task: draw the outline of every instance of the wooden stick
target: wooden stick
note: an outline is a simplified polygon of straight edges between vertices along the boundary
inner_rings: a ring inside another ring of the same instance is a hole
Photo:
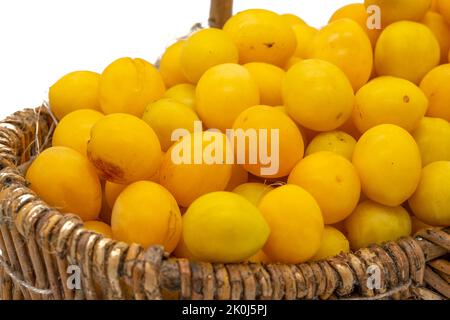
[[[210,27],[218,28],[222,28],[226,21],[230,18],[232,14],[233,0],[211,0],[209,23]]]

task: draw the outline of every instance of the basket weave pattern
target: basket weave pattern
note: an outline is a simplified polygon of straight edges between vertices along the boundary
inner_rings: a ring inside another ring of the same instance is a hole
[[[165,254],[162,247],[156,246],[145,249],[136,244],[128,244],[110,239],[84,229],[81,219],[71,214],[62,214],[42,201],[35,193],[28,188],[24,176],[28,163],[44,148],[48,146],[54,126],[53,118],[45,107],[17,112],[0,123],[0,225],[0,250],[4,253],[0,257],[0,299],[161,299],[165,298],[188,299],[397,299],[450,299],[450,264],[448,258],[450,247],[450,228],[420,231],[414,238],[409,237],[380,246],[374,246],[322,261],[294,265],[274,264],[214,264],[172,258]],[[373,289],[368,283],[367,266],[377,266],[380,271],[381,286]],[[76,266],[81,272],[81,290],[69,286],[71,274],[69,266]]]

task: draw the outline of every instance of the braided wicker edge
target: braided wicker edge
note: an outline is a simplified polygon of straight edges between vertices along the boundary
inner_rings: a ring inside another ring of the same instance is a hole
[[[83,228],[83,223],[76,215],[60,213],[46,204],[28,187],[24,177],[27,162],[48,146],[54,126],[54,120],[46,106],[17,112],[0,123],[0,245],[3,254],[0,258],[0,299],[196,299],[217,300],[294,299],[450,299],[450,264],[448,258],[450,247],[450,228],[422,230],[414,238],[408,237],[379,246],[374,245],[349,254],[341,254],[328,260],[294,265],[274,264],[217,264],[170,258],[159,245],[145,249],[136,244],[129,244],[109,239]],[[380,284],[374,287],[367,271],[369,267],[379,272]],[[77,282],[68,270],[79,270],[81,282],[77,288]]]

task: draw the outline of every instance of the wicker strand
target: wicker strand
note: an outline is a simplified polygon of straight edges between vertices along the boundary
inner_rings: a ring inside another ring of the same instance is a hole
[[[384,293],[380,294],[370,297],[358,297],[344,298],[340,298],[340,300],[360,300],[364,301],[377,300],[381,300],[390,297],[394,295],[410,288],[412,284],[411,280],[408,281],[408,282],[398,287],[392,289]]]
[[[41,289],[34,286],[21,279],[19,275],[12,271],[10,267],[0,254],[0,265],[3,269],[6,274],[16,283],[34,293],[44,295],[50,295],[52,294],[52,290],[48,289]]]

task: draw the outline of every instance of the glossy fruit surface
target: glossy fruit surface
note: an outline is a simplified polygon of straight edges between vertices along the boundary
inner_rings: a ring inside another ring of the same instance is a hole
[[[159,68],[162,78],[167,88],[180,84],[188,82],[188,80],[184,74],[181,65],[181,54],[185,45],[186,41],[181,40],[171,45],[167,48],[162,56],[160,61]]]
[[[100,79],[99,90],[100,105],[104,114],[121,113],[126,113],[140,117],[148,104],[161,98],[165,90],[165,84],[158,70],[150,63],[142,59],[121,58],[111,63],[103,72]]]
[[[114,183],[109,181],[105,181],[104,191],[104,195],[106,199],[107,205],[112,209],[117,198],[120,194],[127,186],[128,185]]]
[[[197,83],[203,74],[210,68],[216,65],[227,63],[238,63],[239,57],[238,49],[233,42],[231,37],[225,32],[219,29],[212,28],[208,28],[196,32],[188,38],[181,52],[181,64],[182,70],[187,79],[192,83]]]
[[[180,238],[182,227],[182,220],[180,211],[176,202],[172,195],[163,187],[153,182],[145,181],[140,181],[129,185],[123,190],[115,202],[113,209],[111,224],[113,235],[115,239],[129,243],[137,243],[146,248],[152,245],[162,245],[167,252],[172,252],[175,248]]]
[[[274,106],[283,104],[282,99],[282,85],[284,78],[285,74],[284,70],[278,67],[265,63],[261,63],[256,62],[243,65],[250,73],[255,80],[259,88],[260,98],[260,103],[265,105]]]
[[[51,206],[57,208],[60,212],[77,214],[85,221],[97,219],[99,215],[102,201],[102,192],[100,182],[95,169],[85,156],[74,150],[67,147],[58,146],[49,148],[40,153],[27,170],[26,179],[31,185],[31,189],[39,195],[39,197]]]
[[[95,124],[91,132],[91,137],[88,143],[87,149],[88,157],[100,173],[103,179],[116,183],[125,184],[141,180],[150,179],[158,170],[161,160],[161,147],[157,136],[151,127],[145,122],[138,118],[128,114],[116,113],[104,117]]]
[[[352,4],[346,5],[340,8],[334,13],[330,19],[330,23],[340,19],[348,18],[358,23],[368,36],[373,48],[375,48],[376,43],[381,32],[381,30],[376,28],[368,28],[367,24],[369,16],[363,3],[354,3]]]
[[[438,118],[423,117],[418,127],[412,134],[420,150],[422,161],[422,165],[425,166],[433,162],[440,161],[450,161],[450,124],[448,121]]]
[[[112,238],[112,232],[111,227],[107,224],[103,222],[93,220],[95,221],[88,221],[84,222],[84,227],[88,230],[96,232],[108,238]]]
[[[166,91],[164,95],[164,98],[169,98],[175,100],[188,106],[193,110],[195,111],[195,91],[196,87],[194,85],[186,83],[182,83],[171,87],[167,90]]]
[[[332,63],[339,67],[346,75],[350,81],[355,91],[362,87],[369,79],[372,72],[373,60],[373,50],[369,39],[367,35],[358,23],[350,19],[339,19],[329,24],[323,28],[317,33],[312,42],[309,56],[312,58],[321,59]]]
[[[427,27],[419,23],[408,21],[400,21],[386,27],[381,34],[378,40],[375,52],[375,63],[376,73],[381,76],[386,75],[403,78],[417,84],[419,84],[423,77],[432,69],[437,66],[440,60],[440,48],[439,43],[432,31]]]
[[[329,226],[325,226],[322,237],[321,244],[319,249],[312,259],[316,261],[325,259],[333,257],[341,253],[349,252],[350,248],[349,242],[343,233],[333,227]]]
[[[293,55],[296,47],[296,38],[290,24],[283,19],[280,15],[270,11],[261,9],[249,9],[236,14],[227,21],[223,29],[226,32],[231,36],[239,51],[239,63],[244,64],[250,62],[264,62],[283,67],[288,59]]]
[[[353,163],[360,177],[363,192],[369,199],[388,206],[399,206],[411,196],[415,191],[420,179],[422,165],[419,148],[411,135],[405,130],[395,125],[385,124],[370,128],[360,139],[356,145],[353,156]]]
[[[297,40],[297,44],[296,49],[294,53],[294,57],[301,58],[306,59],[304,58],[309,58],[311,46],[313,42],[314,38],[318,32],[317,29],[308,25],[304,24],[305,25],[296,25],[292,27],[295,34]]]
[[[365,0],[364,2],[367,9],[371,6],[377,6],[380,8],[381,20],[384,27],[396,21],[405,20],[420,21],[431,6],[431,0],[417,0],[413,1],[407,0]]]
[[[320,133],[314,137],[308,145],[308,146],[304,155],[308,156],[315,153],[323,151],[330,151],[342,156],[348,160],[351,161],[356,141],[352,136],[342,131],[331,131],[327,132]]]
[[[321,209],[325,224],[333,224],[343,220],[350,215],[358,203],[360,196],[361,186],[357,172],[350,161],[341,156],[331,152],[326,151],[318,152],[306,157],[297,164],[289,175],[288,183],[298,185],[310,193],[315,198]]]
[[[100,76],[98,73],[87,71],[76,71],[68,74],[59,79],[56,83],[51,86],[49,90],[49,104],[53,113],[58,119],[62,119],[66,115],[78,109],[92,109],[97,111],[101,111],[98,91]]]
[[[221,129],[224,133],[227,128],[231,128],[234,121],[241,112],[250,107],[259,104],[260,100],[258,85],[249,72],[245,67],[235,64],[223,64],[211,68],[203,75],[198,84],[196,90],[196,110],[198,115],[204,123],[207,128]]]
[[[167,151],[174,142],[172,139],[172,135],[176,129],[184,129],[190,132],[194,132],[194,123],[200,120],[194,111],[189,107],[175,100],[165,98],[167,99],[161,99],[147,106],[142,117],[143,120],[154,130],[157,135],[163,151]]]
[[[257,207],[244,198],[236,194],[229,192],[213,192],[199,198],[194,202],[190,206],[183,217],[183,239],[187,248],[196,257],[202,261],[230,263],[244,261],[258,252],[263,246],[269,236],[270,230],[268,225],[259,211]]]
[[[344,73],[336,66],[328,62],[316,59],[310,59],[301,61],[290,68],[286,75],[283,86],[283,97],[287,113],[299,124],[314,131],[331,131],[341,126],[350,117],[354,103],[354,96],[351,84]]]
[[[269,185],[267,185],[262,183],[248,182],[250,183],[245,183],[240,185],[233,189],[233,192],[242,196],[248,200],[256,206],[258,206],[262,198],[269,192],[274,189],[274,188]]]
[[[163,158],[160,170],[160,183],[172,193],[180,206],[187,207],[196,199],[205,194],[216,191],[221,191],[225,189],[231,176],[232,164],[227,164],[222,157],[216,159],[214,155],[216,153],[222,152],[222,156],[226,154],[228,146],[227,142],[227,138],[224,134],[215,132],[197,132],[183,137],[169,149]],[[219,145],[219,149],[215,152],[212,148],[215,144]],[[200,148],[197,148],[197,142]]]
[[[97,111],[89,109],[81,109],[72,112],[63,117],[55,129],[52,139],[52,146],[65,146],[77,151],[83,155],[87,156],[87,144],[90,138],[90,133],[92,128],[104,115]]]
[[[450,188],[448,188],[450,181],[450,161],[437,161],[428,165],[423,169],[421,179],[417,189],[413,195],[409,200],[409,204],[415,216],[422,221],[433,226],[450,226]]]
[[[429,107],[427,111],[427,116],[441,118],[450,121],[450,90],[448,90],[447,85],[450,81],[450,64],[444,64],[433,69],[424,77],[420,85],[420,87],[429,99]]]
[[[447,59],[450,48],[450,27],[445,20],[443,16],[438,13],[429,11],[424,17],[421,22],[429,28],[433,33],[438,41],[440,45],[441,53],[441,58],[440,63],[447,63],[448,61]]]
[[[235,154],[239,155],[245,152],[245,162],[242,166],[249,172],[257,176],[272,178],[287,176],[298,161],[303,158],[304,150],[304,145],[301,133],[293,120],[292,120],[284,113],[269,106],[254,106],[245,110],[238,116],[233,125],[235,132],[240,129],[244,132],[251,132],[250,136],[254,138],[245,139],[243,143],[239,143],[242,138],[236,137],[235,142]]]
[[[306,191],[300,187],[295,185],[285,185],[271,191],[264,196],[259,205],[259,209],[270,227],[270,235],[263,249],[265,254],[273,261],[284,263],[300,263],[308,260],[316,254],[320,247],[324,225],[322,215],[319,206],[313,197]]]
[[[407,211],[400,206],[394,207],[386,206],[370,201],[365,201],[360,203],[353,213],[346,221],[346,228],[351,247],[354,250],[361,248],[367,247],[371,244],[380,244],[390,241],[394,241],[402,237],[411,235],[411,220]]]
[[[357,128],[363,133],[375,126],[382,124],[394,124],[399,126],[410,132],[416,129],[428,109],[428,99],[419,87],[407,80],[388,76],[373,79],[359,90],[356,95],[356,103],[353,112],[353,120]]]

